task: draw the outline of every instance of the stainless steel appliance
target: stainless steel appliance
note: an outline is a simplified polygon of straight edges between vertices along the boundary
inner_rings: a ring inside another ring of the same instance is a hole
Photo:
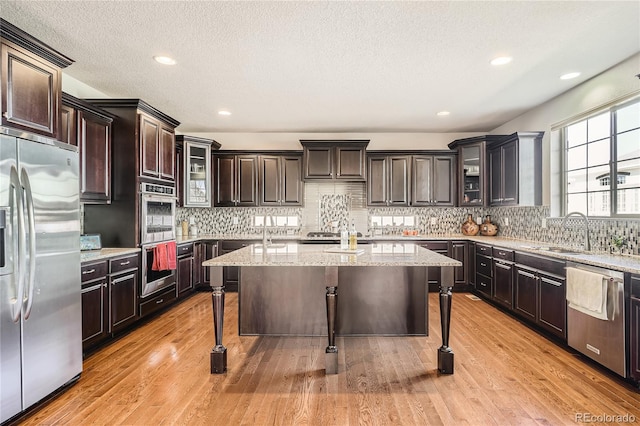
[[[0,259],[0,421],[4,422],[41,400],[59,388],[78,378],[82,370],[79,200],[78,159],[76,148],[47,139],[24,135],[5,128],[0,128]]]
[[[569,304],[567,311],[567,337],[568,345],[620,375],[626,378],[626,357],[624,290],[624,274],[620,272],[567,261],[567,268],[574,268],[581,269],[601,275],[606,285],[606,319],[596,318]],[[568,274],[567,287],[572,276]]]
[[[176,283],[176,277],[175,270],[166,270],[156,271],[152,269],[155,246],[175,240],[175,191],[174,187],[152,183],[141,183],[141,223],[142,261],[141,298],[145,298]]]

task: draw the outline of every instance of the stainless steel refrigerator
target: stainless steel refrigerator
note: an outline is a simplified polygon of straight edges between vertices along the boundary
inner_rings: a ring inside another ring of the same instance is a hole
[[[4,422],[46,397],[64,385],[78,379],[82,369],[80,253],[79,244],[80,225],[79,216],[78,154],[76,149],[51,140],[12,133],[10,129],[0,128],[0,244],[0,421]]]

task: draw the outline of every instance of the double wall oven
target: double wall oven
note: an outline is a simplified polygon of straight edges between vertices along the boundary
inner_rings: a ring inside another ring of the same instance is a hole
[[[164,270],[154,270],[153,265],[155,251],[159,244],[175,243],[175,215],[176,199],[174,187],[152,183],[141,183],[140,192],[140,210],[141,214],[140,223],[142,257],[141,280],[141,290],[140,297],[145,298],[176,283],[176,271],[168,269]]]

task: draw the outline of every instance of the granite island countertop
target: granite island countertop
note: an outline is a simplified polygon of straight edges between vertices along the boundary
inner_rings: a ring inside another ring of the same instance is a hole
[[[205,261],[202,266],[365,266],[369,267],[374,266],[462,266],[461,262],[411,243],[388,243],[360,245],[361,254],[327,252],[326,250],[334,250],[338,247],[334,244],[300,244],[296,242],[290,243],[277,243],[267,247],[266,252],[261,243],[253,244],[218,257]]]

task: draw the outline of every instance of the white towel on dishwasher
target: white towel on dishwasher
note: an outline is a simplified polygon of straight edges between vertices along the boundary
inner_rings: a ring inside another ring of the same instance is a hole
[[[567,276],[567,300],[572,308],[597,318],[607,320],[607,293],[608,277],[601,274],[581,269],[568,267],[570,268],[566,268]]]

